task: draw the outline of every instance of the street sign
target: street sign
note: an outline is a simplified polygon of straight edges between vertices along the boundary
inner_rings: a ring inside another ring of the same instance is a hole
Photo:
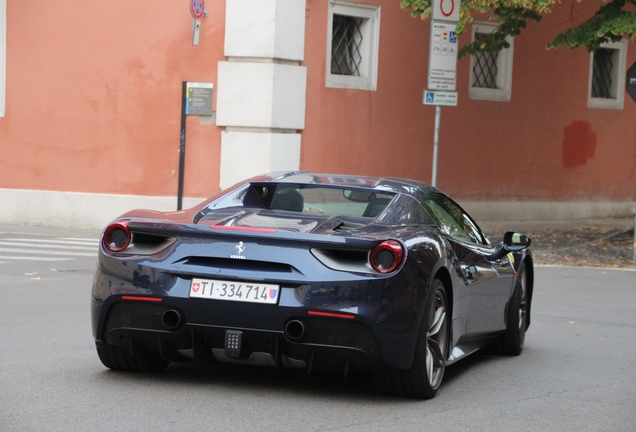
[[[636,63],[634,63],[627,72],[626,83],[626,90],[635,102],[636,100]],[[635,238],[636,240],[636,233]]]
[[[449,106],[457,106],[458,94],[457,92],[445,92],[425,90],[423,97],[423,105]]]
[[[438,22],[431,22],[430,46],[429,61],[429,83],[432,78],[452,80],[456,80],[458,41],[456,31],[457,24]]]
[[[428,89],[431,90],[456,91],[456,79],[438,79],[429,77],[428,84]]]
[[[207,83],[187,82],[186,87],[186,96],[185,115],[204,115],[208,116],[212,115],[213,83]]]
[[[191,0],[190,3],[190,7],[191,13],[194,19],[199,20],[204,16],[205,8],[204,4],[204,0]]]
[[[456,28],[460,18],[460,0],[433,0],[433,5],[430,39],[429,43],[428,82],[428,90],[424,90],[423,105],[435,105],[435,128],[432,175],[432,186],[436,186],[437,180],[437,168],[439,145],[439,136],[441,113],[441,106],[457,106],[456,79],[458,45]]]
[[[460,19],[460,0],[434,0],[433,3],[432,20],[437,21],[445,21],[457,23]]]
[[[186,142],[186,127],[187,123],[186,118],[187,115],[212,115],[212,99],[213,83],[205,83],[189,82],[183,81],[182,86],[180,136],[179,159],[178,193],[177,196],[177,210],[182,210],[184,179]]]

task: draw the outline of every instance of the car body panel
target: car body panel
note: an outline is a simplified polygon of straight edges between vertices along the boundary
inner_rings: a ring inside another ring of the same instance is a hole
[[[285,367],[338,369],[342,370],[390,368],[408,369],[412,363],[426,296],[435,277],[443,281],[452,300],[452,335],[447,363],[453,362],[496,338],[506,326],[505,311],[516,280],[516,270],[523,261],[531,267],[531,251],[517,252],[494,262],[486,258],[502,246],[498,243],[472,244],[442,231],[420,203],[431,194],[442,194],[436,188],[409,180],[292,172],[259,176],[236,185],[189,210],[176,212],[132,211],[118,218],[133,234],[133,242],[122,252],[112,252],[103,237],[92,289],[92,332],[98,346],[107,343],[124,347],[136,356],[157,357],[170,361],[220,361]],[[251,192],[291,185],[300,190],[323,187],[384,195],[378,213],[368,217],[297,212],[242,204]],[[230,281],[240,284],[276,284],[281,292],[276,304],[262,304],[189,297],[193,278]],[[379,274],[369,263],[370,252],[382,242],[391,240],[403,248],[403,261],[391,274]],[[238,331],[247,346],[234,358],[224,338],[228,331]],[[302,322],[307,331],[296,341],[285,327],[291,322]],[[177,326],[166,325],[166,312],[179,319]]]

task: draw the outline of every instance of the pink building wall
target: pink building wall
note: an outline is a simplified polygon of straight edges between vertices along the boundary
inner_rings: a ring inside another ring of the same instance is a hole
[[[7,81],[5,118],[0,118],[0,188],[160,196],[175,196],[177,190],[181,81],[214,82],[216,95],[217,64],[223,57],[225,1],[206,2],[209,16],[203,19],[199,46],[191,45],[192,20],[185,0],[158,3],[150,0],[31,2],[7,0]],[[636,103],[626,95],[624,110],[587,109],[589,55],[583,50],[545,50],[545,44],[568,25],[570,7],[566,4],[538,24],[533,23],[515,40],[512,94],[511,102],[476,101],[468,98],[469,60],[460,60],[458,70],[459,107],[442,108],[438,186],[459,199],[500,201],[529,200],[633,201],[636,189]],[[427,79],[429,23],[414,19],[393,0],[376,0],[382,5],[377,92],[327,88],[325,84],[327,1],[307,0],[305,59],[301,64],[308,68],[306,126],[302,133],[301,168],[307,170],[415,178],[429,183],[432,169],[434,107],[421,105]],[[221,127],[192,116],[188,117],[185,196],[205,197],[219,189]],[[636,62],[636,45],[629,43],[627,67]],[[577,5],[583,15],[591,14],[595,5]],[[468,30],[459,41],[471,37]]]
[[[28,2],[9,0],[7,6],[7,67],[6,116],[0,119],[0,188],[150,195],[175,195],[177,190],[181,96],[182,81],[216,82],[216,64],[223,54],[224,22],[224,2],[209,2],[210,16],[204,19],[199,46],[192,46],[192,21],[187,1],[158,2],[150,0]],[[218,190],[220,131],[215,125],[200,125],[197,117],[188,117],[185,192],[189,196],[204,196]]]
[[[442,108],[438,180],[438,187],[459,198],[481,200],[633,200],[636,189],[635,159],[636,153],[636,103],[626,95],[624,111],[586,108],[589,73],[589,55],[584,49],[573,51],[566,48],[547,51],[546,44],[569,25],[570,5],[557,8],[539,24],[531,23],[514,42],[512,98],[509,103],[468,99],[469,58],[459,60],[457,86],[459,106]],[[324,84],[325,54],[326,2],[310,1],[306,34],[319,36],[307,38],[305,64],[308,68],[307,125],[303,133],[302,166],[308,170],[325,171],[343,171],[360,174],[400,176],[431,182],[435,107],[422,105],[422,90],[427,86],[429,23],[413,18],[394,1],[382,1],[378,82],[376,92],[327,88]],[[598,5],[577,3],[577,12],[590,16]],[[630,42],[627,63],[628,67],[636,61],[636,46]],[[471,39],[468,28],[459,41]]]

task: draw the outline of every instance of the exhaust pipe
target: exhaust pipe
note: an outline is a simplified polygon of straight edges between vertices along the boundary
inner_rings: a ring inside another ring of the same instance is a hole
[[[290,320],[285,326],[284,332],[287,337],[291,340],[295,341],[300,339],[304,336],[306,328],[304,323],[298,320]]]
[[[164,312],[162,316],[162,322],[165,327],[172,329],[177,328],[181,323],[181,314],[177,311],[173,309],[169,309]]]

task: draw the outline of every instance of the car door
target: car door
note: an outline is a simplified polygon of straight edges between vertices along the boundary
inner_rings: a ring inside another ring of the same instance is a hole
[[[486,258],[495,251],[494,247],[490,244],[477,225],[461,207],[448,197],[442,194],[431,194],[424,200],[423,205],[435,220],[442,232],[446,234],[453,249],[456,269],[461,280],[470,287],[470,302],[467,323],[466,333],[468,337],[475,337],[505,328],[505,322],[504,318],[506,305],[510,294],[512,279],[512,267],[507,257],[496,261],[491,261]]]

